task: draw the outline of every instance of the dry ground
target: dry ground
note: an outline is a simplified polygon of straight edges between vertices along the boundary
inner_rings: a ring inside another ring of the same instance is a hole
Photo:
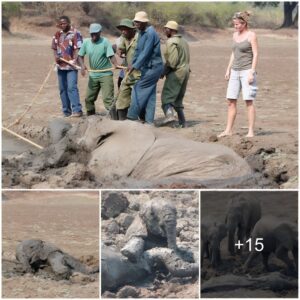
[[[2,258],[8,260],[15,260],[15,250],[18,242],[27,239],[41,239],[45,241],[53,243],[66,252],[75,257],[84,261],[91,260],[91,265],[98,265],[99,261],[99,196],[98,192],[87,192],[83,193],[73,192],[34,192],[25,191],[13,192],[7,191],[3,193],[4,199],[2,206]],[[99,283],[97,277],[94,282],[83,282],[71,283],[66,280],[56,281],[29,274],[22,276],[3,276],[2,281],[2,297],[11,298],[98,298],[99,294]],[[3,274],[7,271],[3,266]]]
[[[238,103],[238,114],[235,126],[235,135],[218,140],[215,136],[224,129],[226,121],[226,102],[225,97],[227,84],[224,77],[231,49],[231,40],[232,30],[207,32],[191,29],[188,32],[191,54],[191,75],[185,99],[185,109],[188,125],[188,129],[175,129],[170,126],[160,129],[169,132],[175,132],[197,141],[210,141],[224,144],[232,148],[242,156],[251,160],[251,155],[255,153],[254,167],[270,181],[264,186],[274,188],[297,188],[298,180],[298,50],[298,30],[277,31],[265,30],[257,30],[259,47],[258,81],[259,89],[256,105],[257,110],[256,137],[249,139],[244,138],[247,131],[247,121],[245,104],[240,99]],[[47,35],[39,28],[15,26],[13,35],[5,34],[2,40],[3,44],[3,67],[2,71],[3,85],[3,102],[2,117],[4,126],[11,124],[28,106],[37,92],[46,76],[53,61],[50,45],[52,39],[47,28]],[[45,143],[45,132],[49,120],[61,116],[61,107],[58,91],[56,73],[52,72],[49,80],[31,109],[21,121],[19,125],[13,126],[12,129],[42,144]],[[163,116],[160,106],[160,95],[164,80],[160,80],[158,86],[156,120],[160,120]],[[87,79],[79,75],[80,102],[84,103]],[[96,104],[99,112],[104,112],[103,102],[99,98]]]

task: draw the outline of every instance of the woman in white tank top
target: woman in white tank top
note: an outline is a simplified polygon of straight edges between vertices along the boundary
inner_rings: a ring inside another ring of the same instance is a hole
[[[246,137],[253,137],[254,135],[255,111],[254,102],[257,90],[256,79],[256,70],[258,54],[258,50],[256,34],[248,29],[248,23],[250,14],[247,12],[237,12],[233,17],[233,24],[236,31],[233,35],[233,43],[232,52],[225,76],[225,79],[229,81],[227,90],[228,112],[226,129],[217,137],[231,136],[233,127],[237,112],[237,100],[242,89],[243,97],[246,103],[248,116],[248,132]]]

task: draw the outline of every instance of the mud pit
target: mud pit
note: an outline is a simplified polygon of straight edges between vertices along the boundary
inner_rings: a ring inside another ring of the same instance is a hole
[[[2,221],[3,225],[2,236],[2,297],[9,298],[99,298],[99,274],[87,275],[75,272],[68,280],[59,280],[48,267],[44,268],[33,274],[23,272],[20,265],[16,261],[16,247],[22,240],[34,238],[50,242],[79,260],[86,265],[93,268],[99,266],[99,197],[98,192],[77,193],[73,192],[3,192],[4,200],[2,207]]]
[[[250,268],[246,271],[242,268],[249,254],[247,250],[243,248],[242,254],[229,255],[228,246],[228,237],[226,236],[221,242],[220,246],[221,262],[214,269],[209,259],[204,258],[201,268],[201,297],[210,298],[277,298],[281,297],[288,298],[298,298],[298,279],[295,274],[291,275],[286,264],[272,253],[269,258],[269,272],[264,269],[261,254],[252,263]],[[263,192],[244,192],[249,197],[258,200],[261,205],[262,217],[267,216],[272,216],[282,220],[287,220],[296,224],[298,223],[298,201],[296,192]],[[206,217],[221,223],[225,223],[226,209],[226,204],[239,192],[201,192],[201,219]],[[292,254],[290,250],[289,256],[292,260]],[[201,231],[201,236],[206,233]]]
[[[248,186],[252,187],[257,184],[252,171],[247,162],[229,148],[222,145],[195,142],[174,134],[165,134],[158,130],[135,122],[129,121],[118,122],[95,116],[91,116],[82,120],[72,127],[69,122],[62,119],[55,120],[49,124],[49,134],[51,142],[49,146],[35,154],[27,152],[17,156],[9,156],[3,159],[3,181],[5,186],[36,188],[47,187],[51,188],[62,187],[83,187],[90,186],[106,188],[123,187],[152,187],[156,188],[167,187],[179,187],[184,184],[189,188],[210,187],[218,188],[241,186]],[[180,150],[176,148],[179,143],[181,145]]]
[[[122,298],[132,294],[136,298],[198,298],[199,288],[198,280],[199,264],[198,256],[199,230],[198,215],[199,195],[195,192],[157,192],[146,192],[142,191],[126,192],[111,192],[103,191],[101,197],[102,201],[101,208],[102,212],[101,233],[102,248],[100,269],[101,273],[102,298],[115,297]],[[177,213],[176,240],[177,250],[173,250],[168,247],[170,240],[163,236],[158,237],[153,231],[157,233],[167,226],[161,218],[166,209],[158,212],[155,208],[150,215],[143,209],[151,204],[151,199],[155,199],[156,206],[165,201],[176,207]],[[152,227],[147,223],[147,237],[143,233],[144,247],[136,260],[126,252],[136,248],[130,246],[134,235],[142,234],[137,225],[137,218],[143,215],[151,218],[155,223],[150,223]],[[163,260],[158,260],[153,264],[148,259],[150,255],[159,253],[164,256]],[[175,270],[172,266],[172,258],[180,254],[181,259],[176,260]],[[161,225],[160,229],[155,226],[158,219]],[[192,273],[186,273],[191,266]]]
[[[189,127],[185,129],[177,129],[170,126],[159,128],[164,133],[176,133],[195,141],[210,142],[226,145],[245,158],[256,172],[258,184],[251,187],[274,188],[296,188],[298,183],[297,171],[298,167],[297,149],[298,145],[298,123],[297,56],[298,32],[294,30],[277,31],[257,30],[260,50],[258,69],[259,92],[256,103],[257,111],[256,137],[252,139],[245,139],[246,129],[245,107],[241,100],[238,104],[238,113],[235,129],[236,135],[218,140],[215,136],[224,129],[226,118],[226,103],[225,99],[226,83],[223,78],[225,69],[227,65],[231,46],[231,31],[223,31],[210,34],[193,30],[188,32],[194,37],[195,42],[190,43],[191,51],[192,71],[185,99],[185,109]],[[37,29],[26,32],[27,36],[18,34],[3,38],[3,122],[5,126],[13,122],[24,110],[36,93],[47,73],[52,60],[49,46],[51,34],[49,29],[48,36],[35,34],[41,29]],[[11,129],[44,145],[48,144],[47,131],[47,124],[52,119],[60,116],[60,101],[58,95],[56,74],[53,74],[45,87],[36,103],[19,125],[16,125]],[[159,81],[158,87],[156,119],[159,124],[163,114],[160,109],[160,97],[163,81]],[[81,98],[83,101],[88,79],[80,77],[79,84]],[[102,113],[104,109],[100,97],[97,102],[97,110]],[[21,27],[14,26],[12,31],[19,32]],[[81,181],[83,187],[95,187]],[[40,184],[41,188],[50,186]],[[79,120],[71,120],[73,124]],[[186,187],[183,182],[180,187]],[[57,180],[53,174],[53,181]]]

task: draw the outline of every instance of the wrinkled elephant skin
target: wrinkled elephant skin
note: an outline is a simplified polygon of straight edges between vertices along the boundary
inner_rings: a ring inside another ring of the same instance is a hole
[[[89,170],[95,177],[99,181],[130,177],[138,180],[155,181],[161,181],[161,179],[168,179],[172,182],[180,183],[185,181],[214,186],[225,186],[229,184],[237,184],[251,177],[251,171],[249,165],[233,151],[225,146],[214,144],[196,142],[174,135],[167,135],[162,133],[158,130],[135,122],[127,121],[121,122],[105,119],[93,118],[89,117],[87,120],[88,124],[85,131],[80,139],[80,143],[91,152],[91,157],[88,164]]]

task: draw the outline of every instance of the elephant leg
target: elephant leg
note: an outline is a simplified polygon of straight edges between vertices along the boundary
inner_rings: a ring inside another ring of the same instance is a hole
[[[250,252],[250,253],[246,261],[243,266],[244,271],[247,271],[251,265],[251,264],[255,258],[259,255],[260,252],[254,251]]]
[[[122,255],[126,256],[131,262],[136,262],[141,256],[144,250],[145,242],[142,238],[138,237],[132,237],[127,243],[121,250]]]
[[[53,271],[56,275],[58,275],[63,278],[69,278],[71,274],[71,269],[67,266],[65,265],[64,256],[66,256],[62,253],[57,251],[49,254],[48,259],[48,261]]]
[[[244,241],[245,235],[245,231],[244,227],[240,226],[239,225],[237,233],[238,241],[240,241],[240,243],[243,243]],[[242,247],[239,249],[237,249],[237,253],[240,254],[242,254]]]
[[[284,262],[287,266],[289,271],[294,272],[295,272],[295,268],[293,262],[288,256],[288,251],[285,247],[281,246],[279,246],[276,251],[275,253],[278,258]]]
[[[269,271],[268,261],[270,253],[268,252],[262,252],[263,259],[263,263],[265,270],[269,272],[270,270]]]
[[[293,250],[292,251],[295,263],[296,269],[298,272],[298,247],[293,247]]]
[[[234,256],[235,253],[234,248],[235,240],[234,242],[235,236],[235,231],[230,231],[228,235],[228,250],[231,255]]]
[[[91,274],[99,272],[99,266],[92,268],[83,264],[77,259],[67,254],[65,254],[64,257],[64,263],[72,269],[77,272],[79,272],[83,274]]]
[[[205,244],[205,252],[206,256],[205,257],[209,259],[211,255],[210,252],[209,248],[209,244],[208,240]]]

